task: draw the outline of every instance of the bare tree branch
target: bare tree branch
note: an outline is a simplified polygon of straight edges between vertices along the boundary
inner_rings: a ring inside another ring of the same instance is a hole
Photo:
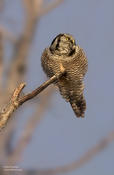
[[[3,54],[4,50],[3,45],[3,34],[1,30],[0,33],[0,91],[2,87],[2,79],[3,65]]]
[[[64,68],[61,65],[61,73],[56,75],[55,75],[45,82],[39,87],[23,97],[19,98],[19,96],[22,90],[25,86],[25,84],[23,83],[20,84],[18,88],[16,88],[11,98],[11,100],[7,107],[5,107],[5,108],[0,115],[0,129],[2,129],[6,124],[14,111],[16,111],[17,108],[24,103],[29,100],[33,98],[43,91],[46,88],[51,84],[57,81],[61,76],[65,75],[65,73],[66,73]]]
[[[4,0],[0,0],[0,13],[3,11],[4,7]]]
[[[44,6],[40,13],[41,17],[42,16],[48,13],[59,6],[60,4],[64,2],[64,0],[55,0],[55,1],[48,4],[48,6],[47,4],[45,8]]]
[[[36,0],[26,0],[26,1],[31,7],[30,9],[31,11],[26,10],[26,14],[25,25],[22,33],[20,37],[16,43],[15,45],[14,52],[13,56],[10,70],[8,74],[8,81],[9,79],[8,86],[9,90],[11,93],[13,88],[14,89],[20,82],[24,81],[24,78],[26,70],[27,64],[27,59],[26,61],[29,52],[30,46],[34,37],[35,33],[36,27],[37,24],[39,19],[37,15],[36,17],[36,13],[34,8],[36,8],[35,6],[36,5],[31,5],[31,3],[34,4]],[[42,7],[38,6],[37,8],[40,9]],[[42,4],[40,3],[39,3],[40,5]],[[40,1],[42,0],[38,0]]]
[[[47,87],[51,84],[58,80],[58,79],[66,73],[64,69],[63,69],[60,74],[56,75],[58,74],[55,75],[45,82],[39,87],[30,93],[26,95],[18,100],[19,105],[21,105],[25,102],[33,98],[41,92]]]
[[[16,42],[16,37],[4,27],[5,26],[0,25],[0,33],[1,31],[4,39],[5,40],[6,39],[11,41],[11,42],[15,44]]]
[[[43,114],[49,106],[50,98],[52,94],[53,90],[52,88],[49,88],[48,91],[44,92],[40,99],[40,104],[37,104],[36,106],[36,110],[35,112],[28,121],[24,128],[20,139],[17,143],[14,150],[13,151],[9,156],[7,160],[7,164],[15,164],[19,162],[23,154],[23,153],[27,146],[29,142],[30,142],[33,135],[34,131],[38,125],[40,121],[43,117]]]
[[[56,8],[62,3],[65,1],[63,0],[54,0],[53,2],[49,3],[44,6],[42,2],[44,1],[42,0],[34,0],[34,2],[33,2],[30,0],[24,0],[26,10],[27,10],[29,14],[33,12],[32,11],[34,8],[34,12],[37,14],[35,15],[40,17],[45,15],[51,11]],[[38,8],[40,5],[41,9]]]
[[[14,111],[15,111],[18,106],[18,105],[17,101],[20,94],[22,90],[25,86],[25,84],[23,83],[17,88],[16,88],[12,96],[11,100],[7,106],[3,109],[0,115],[0,129],[2,129],[5,125],[11,116]]]
[[[4,86],[9,88],[7,89],[3,88],[3,92],[1,92],[1,87],[0,90],[1,94],[0,95],[0,108],[4,110],[0,113],[0,128],[3,128],[11,117],[13,112],[17,109],[18,101],[22,98],[17,97],[18,100],[14,99],[16,91],[22,84],[19,83],[24,81],[27,65],[27,58],[30,48],[30,46],[34,37],[36,28],[37,25],[41,16],[44,15],[50,11],[54,8],[55,8],[61,3],[58,3],[57,4],[57,0],[48,5],[46,9],[46,5],[44,11],[42,14],[43,7],[42,5],[44,1],[42,0],[23,0],[22,3],[25,3],[25,16],[26,14],[25,20],[24,27],[21,35],[18,40],[17,40],[15,36],[2,26],[0,24],[0,30],[2,33],[2,39],[7,39],[11,41],[14,46],[13,55],[11,62],[11,65],[10,70],[7,75],[8,83]],[[1,135],[0,150],[3,153],[0,160],[4,162],[4,160],[7,159],[7,155],[8,156],[6,152],[7,142],[9,138],[10,134],[10,133],[14,131],[13,128],[15,127],[16,123],[16,118],[12,118],[12,119],[7,127],[7,129],[3,131]],[[18,86],[17,84],[20,84],[18,88],[14,91],[13,95],[9,101],[9,98],[14,88]],[[43,106],[39,108],[43,110]],[[0,0],[0,3],[5,1]],[[1,61],[0,63],[2,63],[0,66],[4,64]],[[6,107],[3,109],[4,104]],[[2,70],[0,67],[0,71],[2,72]],[[58,2],[60,2],[60,0],[58,0]],[[3,52],[0,53],[2,55]],[[40,113],[40,109],[38,113]],[[8,103],[6,102],[11,101]],[[3,65],[2,68],[4,68]],[[39,106],[41,106],[40,103]],[[12,125],[11,126],[11,127],[8,126]],[[45,10],[48,9],[50,10]],[[20,97],[20,92],[19,95]],[[5,105],[8,104],[7,106]]]
[[[89,161],[100,152],[106,148],[110,143],[114,141],[114,131],[112,131],[112,132],[108,134],[105,138],[101,140],[94,146],[90,149],[83,155],[77,160],[70,164],[63,166],[51,169],[45,170],[32,170],[25,172],[23,172],[23,175],[26,175],[32,172],[32,175],[53,175],[57,174],[68,173],[68,172],[76,170],[81,167]]]
[[[43,0],[24,0],[24,4],[28,14],[31,15],[34,13],[34,16],[39,17],[40,12],[42,8]],[[40,7],[40,8],[39,9],[39,7]]]

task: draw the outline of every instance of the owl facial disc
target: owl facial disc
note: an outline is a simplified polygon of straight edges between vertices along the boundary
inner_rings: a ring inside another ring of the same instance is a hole
[[[74,39],[71,35],[67,34],[60,34],[56,36],[54,40],[53,40],[51,44],[50,49],[51,52],[57,54],[55,55],[59,55],[62,56],[60,55],[72,56],[75,52],[75,50],[76,44]]]

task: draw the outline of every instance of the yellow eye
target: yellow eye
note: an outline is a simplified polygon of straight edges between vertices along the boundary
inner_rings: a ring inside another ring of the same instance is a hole
[[[75,40],[72,40],[73,44],[75,43]]]
[[[65,37],[68,42],[69,38],[68,35],[64,34]]]

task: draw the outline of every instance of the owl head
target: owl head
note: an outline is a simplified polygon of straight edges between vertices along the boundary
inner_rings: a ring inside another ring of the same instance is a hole
[[[63,55],[66,56],[71,56],[75,53],[75,49],[76,45],[74,38],[69,34],[59,34],[59,36],[58,34],[52,42],[49,49],[50,49],[51,53],[54,54],[61,56]]]

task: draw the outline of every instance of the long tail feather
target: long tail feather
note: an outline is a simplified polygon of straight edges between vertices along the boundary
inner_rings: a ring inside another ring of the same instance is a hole
[[[86,102],[83,96],[82,96],[80,100],[76,101],[74,101],[70,100],[70,103],[72,108],[74,112],[77,117],[81,117],[84,118],[86,107]]]

